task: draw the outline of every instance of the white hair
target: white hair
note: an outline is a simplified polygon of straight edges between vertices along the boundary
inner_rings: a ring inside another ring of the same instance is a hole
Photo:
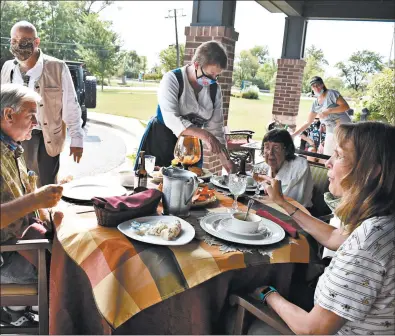
[[[19,113],[22,105],[25,101],[33,102],[37,103],[41,101],[41,96],[36,92],[34,90],[19,84],[5,84],[1,86],[0,92],[1,100],[1,117],[5,116],[4,115],[4,110],[8,107],[14,109],[15,113]]]
[[[11,29],[10,34],[12,36],[14,31],[18,29],[21,29],[28,30],[34,33],[34,38],[38,37],[36,28],[34,25],[27,21],[20,21],[16,23],[15,23]]]

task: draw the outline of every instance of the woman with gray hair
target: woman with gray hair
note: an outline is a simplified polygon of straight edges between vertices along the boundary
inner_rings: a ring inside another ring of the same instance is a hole
[[[178,137],[182,135],[188,135],[197,137],[205,142],[213,153],[218,155],[225,168],[229,171],[232,166],[226,146],[224,130],[224,119],[222,111],[222,93],[217,81],[221,71],[227,67],[227,55],[223,46],[216,41],[210,41],[200,45],[196,50],[191,63],[181,68],[170,71],[163,76],[158,92],[158,104],[156,115],[150,121],[141,142],[139,150],[144,150],[146,154],[150,154],[156,156],[156,164],[160,166],[169,166],[174,157],[173,153]]]

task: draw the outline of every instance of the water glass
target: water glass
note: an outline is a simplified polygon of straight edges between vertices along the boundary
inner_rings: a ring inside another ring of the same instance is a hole
[[[145,155],[145,168],[149,176],[154,171],[155,165],[156,157],[151,155]]]
[[[269,165],[264,162],[263,162],[253,166],[252,173],[253,171],[253,177],[257,184],[255,192],[254,198],[258,199],[263,197],[260,194],[261,184],[263,181],[263,179],[259,176],[262,175],[267,175],[269,170]]]
[[[235,174],[230,174],[229,176],[228,187],[230,191],[234,196],[234,201],[231,210],[231,212],[237,212],[238,210],[238,205],[237,201],[238,197],[244,193],[246,189],[247,183],[247,178],[248,177]]]

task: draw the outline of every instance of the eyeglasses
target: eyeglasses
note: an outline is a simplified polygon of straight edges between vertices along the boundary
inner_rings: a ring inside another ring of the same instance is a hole
[[[219,77],[219,75],[218,75],[214,78],[204,73],[203,69],[201,66],[201,71],[203,75],[204,76],[212,80],[217,81]]]
[[[267,153],[273,152],[274,154],[278,154],[282,152],[284,148],[284,146],[280,145],[274,145],[272,146],[264,145],[262,152]]]

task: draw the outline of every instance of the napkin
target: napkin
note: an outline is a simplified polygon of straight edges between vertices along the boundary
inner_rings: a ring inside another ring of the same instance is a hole
[[[281,226],[291,237],[296,238],[298,237],[297,229],[295,228],[291,225],[283,221],[272,215],[267,211],[263,210],[259,210],[255,213],[258,214],[260,216],[270,220]]]
[[[92,198],[92,201],[97,207],[105,209],[111,212],[117,212],[128,211],[134,209],[145,208],[150,205],[157,207],[163,194],[159,190],[155,189],[148,189],[148,190],[135,194],[128,196],[97,197]]]

